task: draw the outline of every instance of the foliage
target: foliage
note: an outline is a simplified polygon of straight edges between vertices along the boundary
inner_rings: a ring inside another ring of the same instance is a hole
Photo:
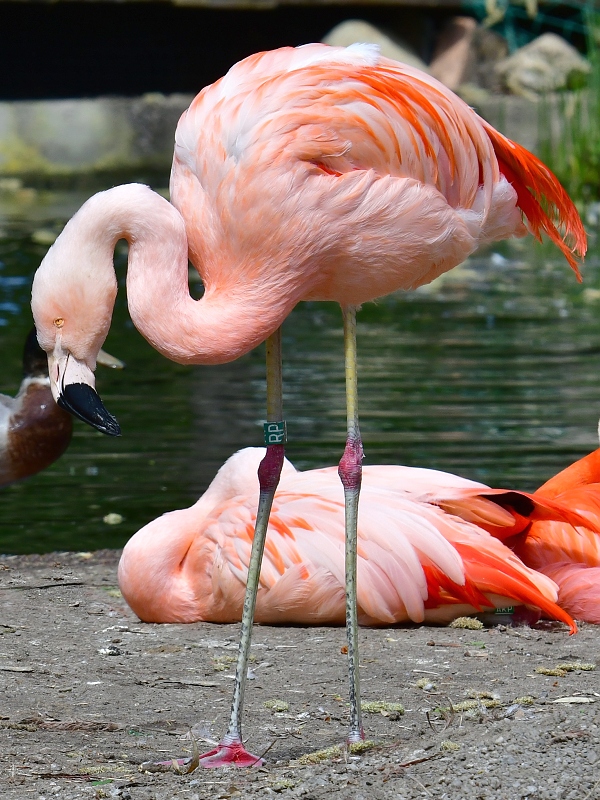
[[[477,18],[486,27],[491,28],[502,36],[507,42],[511,53],[523,46],[545,32],[552,31],[574,44],[583,37],[587,37],[588,19],[594,8],[594,0],[463,0],[462,7]]]
[[[600,107],[600,48],[598,41],[600,34],[600,19],[596,18],[588,27],[588,55],[592,68],[588,79],[587,88],[581,91],[549,95],[539,101],[539,128],[540,132],[539,151],[541,159],[551,168],[571,196],[585,203],[600,199]],[[559,125],[553,124],[553,119],[559,121]]]

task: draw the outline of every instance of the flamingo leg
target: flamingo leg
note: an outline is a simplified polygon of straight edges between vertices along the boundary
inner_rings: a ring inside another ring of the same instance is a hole
[[[227,732],[216,748],[198,758],[201,767],[215,767],[231,765],[245,767],[264,764],[262,758],[248,753],[242,742],[242,717],[252,631],[261,566],[271,508],[284,461],[285,423],[283,422],[281,328],[266,341],[267,375],[267,423],[265,427],[265,441],[268,449],[258,469],[260,494],[248,571],[247,583],[243,608],[240,639],[230,720]]]
[[[344,488],[345,502],[345,557],[346,623],[348,647],[349,688],[350,696],[350,728],[348,740],[351,744],[365,738],[362,724],[360,694],[356,574],[357,576],[357,533],[358,507],[362,476],[363,447],[359,429],[358,412],[356,328],[356,306],[343,307],[347,417],[347,436],[345,450],[339,465],[339,474]]]

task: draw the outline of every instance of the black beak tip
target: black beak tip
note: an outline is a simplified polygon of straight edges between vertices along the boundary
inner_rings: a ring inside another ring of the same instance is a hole
[[[65,386],[57,401],[58,405],[104,434],[112,436],[121,436],[121,430],[117,420],[104,406],[99,396],[92,387],[84,383],[76,383]]]

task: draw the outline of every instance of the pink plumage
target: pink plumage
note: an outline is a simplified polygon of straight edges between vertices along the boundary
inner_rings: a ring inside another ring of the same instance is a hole
[[[493,129],[456,95],[425,73],[380,56],[373,46],[357,45],[345,49],[316,44],[256,54],[233,66],[225,77],[200,92],[178,123],[171,181],[171,204],[141,185],[119,186],[91,197],[67,225],[36,272],[31,301],[40,342],[63,371],[61,357],[68,353],[81,364],[90,382],[96,353],[108,331],[116,290],[111,256],[118,238],[129,240],[128,299],[132,321],[153,346],[169,358],[182,363],[221,363],[233,360],[265,340],[302,299],[333,300],[344,306],[360,304],[395,291],[416,288],[462,262],[482,244],[527,233],[547,232],[575,268],[575,256],[585,254],[586,236],[577,211],[552,173],[537,158]],[[187,281],[189,256],[202,277],[206,292],[198,302],[190,298]]]
[[[380,56],[376,47],[358,44],[345,49],[316,44],[256,54],[235,65],[222,79],[200,92],[177,125],[170,203],[139,184],[113,188],[90,199],[67,225],[36,272],[31,300],[40,344],[48,352],[53,397],[105,433],[118,435],[120,428],[93,391],[96,354],[108,332],[117,287],[112,255],[118,238],[129,241],[127,292],[132,321],[153,347],[176,362],[210,364],[232,361],[273,335],[300,300],[333,300],[344,307],[348,386],[348,439],[339,471],[348,492],[348,614],[352,740],[361,738],[354,577],[355,518],[362,451],[356,408],[355,306],[394,291],[414,289],[458,265],[481,245],[513,236],[549,234],[576,271],[576,259],[585,254],[586,236],[577,211],[551,172],[532,155],[494,130],[458,97],[426,74]],[[382,541],[380,528],[360,542],[370,552],[359,568],[359,587],[375,568],[377,551],[394,573],[372,584],[373,596],[359,598],[365,621],[425,617],[436,573],[475,593],[458,546],[440,537],[423,562],[415,541],[391,551]],[[255,586],[267,515],[261,512],[245,613],[230,728],[216,751],[201,759],[204,765],[257,762],[242,746],[240,716]],[[211,554],[201,569],[210,569],[216,599],[223,587],[217,576],[228,571],[241,586],[251,535],[219,541],[215,531]],[[317,574],[328,567],[309,551],[301,553],[284,537],[291,564],[280,573],[277,563],[264,565],[263,579],[283,575],[266,587],[282,608],[289,604],[283,582],[306,556]],[[282,417],[277,348],[269,349],[269,413]],[[188,256],[200,274],[206,291],[198,302],[189,295]],[[239,512],[251,528],[254,505],[248,503],[222,510],[237,530]],[[196,550],[187,559],[169,550],[175,570],[183,575]],[[271,450],[272,476],[278,472],[280,451]],[[537,575],[538,599],[551,584]],[[385,514],[385,503],[373,503],[370,515]],[[491,564],[479,574],[482,582],[495,573]],[[270,503],[274,481],[260,490]],[[463,563],[461,576],[452,571],[451,561]],[[419,531],[423,532],[430,511],[423,511]],[[337,549],[334,534],[322,548]],[[233,595],[221,607],[237,608]],[[362,525],[369,524],[363,501]],[[313,577],[315,592],[324,586]]]
[[[569,614],[578,619],[600,624],[600,450],[596,450],[563,470],[538,489],[534,496],[554,501],[569,509],[580,518],[572,525],[566,520],[537,520],[511,544],[523,562],[554,580],[559,586],[559,603]]]
[[[524,566],[512,551],[482,528],[483,523],[512,530],[519,516],[495,502],[494,489],[441,472],[396,466],[365,467],[358,532],[358,605],[361,624],[386,625],[402,622],[448,622],[458,616],[496,607],[525,604],[542,609],[547,616],[573,624],[569,617],[556,605],[556,587],[549,579]],[[142,620],[156,622],[231,622],[240,620],[256,510],[256,468],[264,451],[251,447],[228,459],[205,494],[190,508],[165,514],[140,530],[126,545],[119,567],[119,584],[127,602]],[[263,623],[344,624],[344,499],[335,468],[298,472],[286,462],[271,514],[257,602],[256,620]],[[462,516],[443,510],[445,503],[461,510]],[[481,525],[468,520],[473,508]],[[504,504],[508,493],[498,494]]]

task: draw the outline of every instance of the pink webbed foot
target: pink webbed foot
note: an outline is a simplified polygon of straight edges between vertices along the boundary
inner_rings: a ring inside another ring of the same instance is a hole
[[[148,772],[159,772],[174,771],[180,774],[188,774],[199,768],[214,768],[226,766],[246,767],[261,766],[265,764],[264,759],[248,752],[239,739],[231,741],[221,741],[214,749],[200,756],[194,739],[194,755],[190,758],[172,759],[167,761],[153,762],[146,762],[140,766],[140,770]]]
[[[199,756],[198,762],[200,767],[211,768],[226,766],[246,767],[261,766],[266,762],[260,756],[256,756],[248,752],[240,740],[236,740],[229,742],[222,740],[216,748],[206,753]]]

